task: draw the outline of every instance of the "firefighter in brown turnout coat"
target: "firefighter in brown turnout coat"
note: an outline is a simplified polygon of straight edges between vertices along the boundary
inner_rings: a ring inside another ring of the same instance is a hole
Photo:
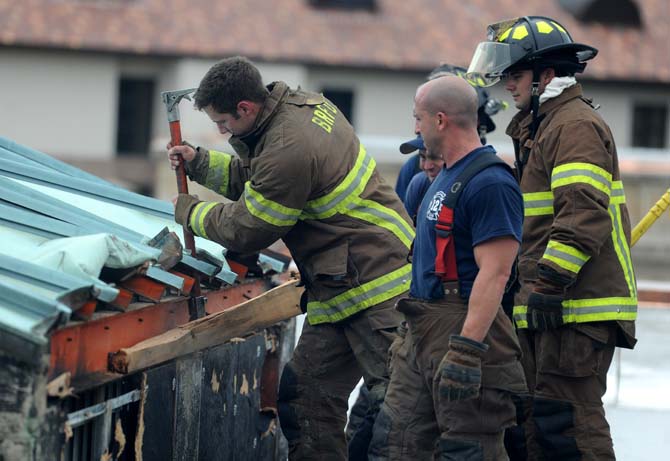
[[[370,421],[374,420],[387,388],[386,356],[402,316],[393,309],[396,298],[409,289],[411,268],[405,259],[414,234],[410,219],[392,189],[383,182],[371,158],[340,111],[322,95],[291,89],[282,81],[263,86],[260,73],[248,60],[239,57],[222,60],[208,71],[195,94],[195,105],[209,116],[222,134],[231,134],[230,143],[240,157],[186,145],[172,147],[168,152],[174,166],[178,152],[184,157],[189,177],[231,199],[233,203],[203,202],[192,196],[180,195],[176,204],[175,221],[188,225],[194,234],[219,242],[230,250],[245,253],[261,250],[280,238],[285,242],[300,270],[306,289],[302,304],[308,315],[298,346],[282,374],[278,406],[281,428],[288,441],[291,459],[346,459],[344,432],[348,396],[362,374],[370,394]]]
[[[533,16],[490,25],[488,41],[479,44],[469,69],[470,76],[482,78],[493,84],[502,76],[519,110],[507,130],[515,144],[517,172],[524,198],[524,216],[523,237],[518,262],[520,289],[516,296],[513,314],[523,352],[523,364],[532,398],[520,405],[528,419],[516,430],[508,431],[508,450],[514,459],[604,460],[615,459],[602,401],[606,386],[606,376],[616,347],[632,348],[635,343],[634,332],[637,304],[636,283],[630,255],[630,224],[614,141],[608,126],[596,112],[574,77],[598,51],[594,48],[574,42],[564,27],[550,18]]]

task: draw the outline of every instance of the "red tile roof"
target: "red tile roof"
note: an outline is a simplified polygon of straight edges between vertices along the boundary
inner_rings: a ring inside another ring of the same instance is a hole
[[[476,45],[484,37],[487,24],[521,14],[539,14],[555,18],[568,29],[576,40],[599,48],[600,53],[586,70],[590,78],[670,83],[670,10],[667,0],[638,0],[643,26],[639,29],[580,23],[560,6],[557,0],[527,0],[521,3],[510,0],[377,0],[378,8],[375,12],[316,9],[304,0],[0,0],[0,46],[32,46],[64,49],[105,51],[149,55],[221,57],[240,53],[259,60],[426,71],[442,61],[466,66]]]

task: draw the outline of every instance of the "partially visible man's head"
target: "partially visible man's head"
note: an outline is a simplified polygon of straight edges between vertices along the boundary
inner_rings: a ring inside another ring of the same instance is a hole
[[[426,82],[417,89],[414,108],[415,126],[415,131],[422,135],[426,149],[433,152],[437,155],[442,155],[441,149],[450,125],[460,129],[477,129],[478,111],[478,96],[475,89],[462,78],[455,76],[444,76]]]
[[[264,103],[269,91],[264,87],[260,72],[249,60],[243,57],[237,56],[224,59],[212,66],[202,79],[194,97],[195,107],[200,110],[210,106],[218,112],[235,114],[239,101],[246,100],[257,103]]]
[[[525,111],[530,110],[531,100],[531,93],[533,78],[533,70],[514,70],[504,76],[503,80],[505,89],[511,94],[516,108]],[[556,75],[553,68],[547,68],[540,71],[539,78],[538,94],[542,94],[547,86]]]
[[[205,111],[210,118],[214,121],[222,134],[229,133],[236,135],[243,135],[251,129],[259,109],[263,104],[269,93],[263,84],[261,75],[257,68],[246,58],[237,56],[225,59],[212,66],[203,78],[194,96],[194,104],[197,109]]]

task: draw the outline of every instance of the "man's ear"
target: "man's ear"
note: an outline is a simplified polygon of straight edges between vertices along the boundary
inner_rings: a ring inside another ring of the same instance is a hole
[[[256,108],[255,104],[250,101],[245,100],[241,100],[237,105],[237,110],[240,115],[245,115],[253,114]]]
[[[438,112],[436,115],[435,119],[437,124],[437,130],[441,130],[445,129],[448,122],[448,118],[446,114],[443,112]]]
[[[549,84],[554,77],[556,77],[556,73],[554,69],[552,68],[546,68],[541,72],[540,77],[540,82],[545,86]]]

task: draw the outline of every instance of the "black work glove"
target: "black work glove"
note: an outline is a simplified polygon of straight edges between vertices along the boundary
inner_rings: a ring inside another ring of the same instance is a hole
[[[562,302],[564,298],[563,295],[542,293],[537,291],[530,292],[527,304],[527,317],[528,329],[534,331],[545,331],[559,328],[563,323],[563,313]]]
[[[438,370],[440,374],[439,389],[442,397],[449,401],[455,401],[475,398],[479,396],[481,384],[481,359],[488,349],[489,345],[458,335],[450,335],[449,349],[440,363]]]

